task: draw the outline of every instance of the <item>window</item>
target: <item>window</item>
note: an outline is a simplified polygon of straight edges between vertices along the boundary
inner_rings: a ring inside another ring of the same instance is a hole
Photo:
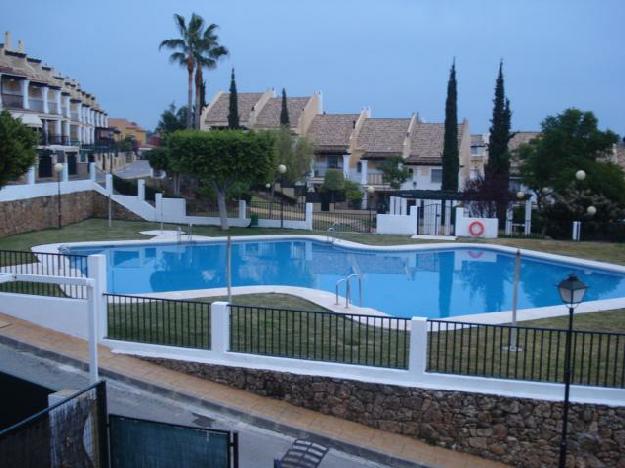
[[[431,183],[441,183],[442,181],[442,169],[438,168],[432,168],[431,171]]]
[[[474,156],[481,156],[483,153],[484,147],[480,146],[472,146],[471,149],[471,155]]]
[[[327,167],[330,168],[336,169],[342,167],[342,163],[340,166],[339,163],[339,157],[335,155],[328,155],[327,158]]]
[[[357,172],[360,173],[362,172],[362,162],[358,161],[360,162],[357,162]]]

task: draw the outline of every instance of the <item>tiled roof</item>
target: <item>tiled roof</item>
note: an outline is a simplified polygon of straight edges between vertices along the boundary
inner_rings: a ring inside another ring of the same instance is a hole
[[[205,121],[206,123],[216,125],[227,125],[228,121],[229,107],[229,93],[222,93],[214,104],[209,110],[206,116]],[[238,110],[240,122],[243,125],[248,122],[251,111],[263,94],[264,93],[238,93]]]
[[[431,123],[417,122],[413,130],[411,137],[411,148],[410,155],[407,162],[417,164],[440,164],[444,146],[444,123]],[[459,144],[465,129],[464,124],[458,124],[458,138]]]
[[[349,140],[354,128],[355,124],[359,117],[359,114],[321,114],[315,116],[311,124],[307,135],[317,149],[346,149],[349,145]]]
[[[403,150],[403,145],[410,123],[410,118],[370,118],[365,120],[358,134],[357,147],[365,151],[364,158],[368,155],[395,154],[401,154]]]
[[[517,150],[521,144],[528,143],[533,139],[540,135],[542,132],[532,131],[519,131],[514,133],[513,137],[510,140],[508,144],[508,148],[510,152]]]
[[[280,125],[280,117],[282,106],[282,97],[270,98],[262,108],[256,120],[255,127],[262,128],[278,128]],[[300,116],[305,106],[310,99],[310,97],[287,97],[287,106],[289,117],[290,127],[296,127]]]

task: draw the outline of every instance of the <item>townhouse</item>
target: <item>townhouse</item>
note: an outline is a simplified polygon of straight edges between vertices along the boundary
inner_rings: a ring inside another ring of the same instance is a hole
[[[10,32],[4,34],[4,43],[0,44],[0,111],[7,111],[38,133],[39,137],[37,170],[35,175],[39,178],[48,178],[53,176],[53,165],[57,162],[67,163],[69,176],[86,174],[89,162],[97,162],[100,167],[105,167],[107,158],[114,165],[111,152],[112,133],[108,126],[108,116],[92,94],[82,89],[79,82],[63,75],[39,59],[26,55],[22,41],[18,41],[17,46],[13,47]]]

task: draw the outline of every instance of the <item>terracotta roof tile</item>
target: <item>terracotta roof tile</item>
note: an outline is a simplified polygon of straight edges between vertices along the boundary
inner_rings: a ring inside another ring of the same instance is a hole
[[[256,120],[255,128],[278,128],[280,125],[280,117],[282,106],[282,97],[270,98],[267,103],[263,106]],[[297,126],[301,114],[310,97],[287,97],[287,107],[289,115],[289,121],[292,128]]]
[[[211,108],[205,118],[205,122],[211,125],[228,125],[229,103],[229,93],[222,93]],[[240,122],[241,125],[246,125],[249,119],[250,114],[253,108],[264,93],[238,93],[238,110]]]
[[[365,151],[364,157],[367,157],[368,153],[377,155],[384,154],[401,154],[403,150],[403,145],[410,123],[410,118],[369,118],[364,121],[358,135],[357,147]]]
[[[340,148],[347,149],[355,124],[359,117],[359,114],[323,114],[315,116],[312,122],[307,135],[317,149],[338,149]]]
[[[413,130],[411,137],[411,148],[410,155],[407,162],[417,164],[440,164],[444,145],[444,123],[431,123],[417,122]],[[458,138],[459,144],[465,130],[464,124],[458,124]]]

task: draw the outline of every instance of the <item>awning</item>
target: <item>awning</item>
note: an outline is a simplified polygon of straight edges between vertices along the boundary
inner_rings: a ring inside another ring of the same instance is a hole
[[[23,124],[30,127],[34,127],[41,128],[42,126],[42,120],[36,114],[26,113],[13,113],[13,117],[21,120]]]

